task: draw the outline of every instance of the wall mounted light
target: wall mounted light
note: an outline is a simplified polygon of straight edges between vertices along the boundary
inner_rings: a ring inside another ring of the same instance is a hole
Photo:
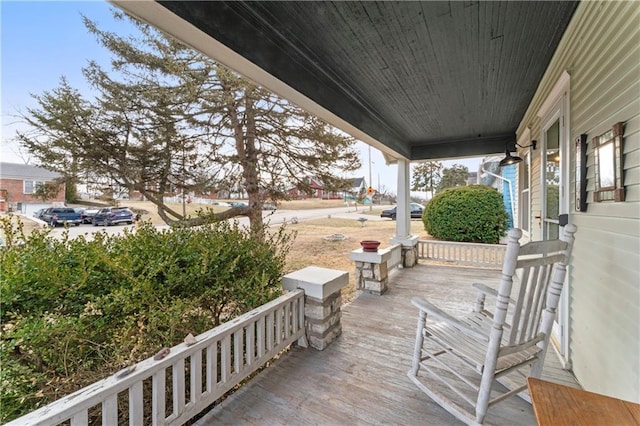
[[[505,158],[499,162],[499,166],[502,167],[518,163],[523,161],[522,157],[516,156],[512,156],[509,150],[507,145],[505,148]],[[515,146],[521,148],[532,148],[534,151],[536,148],[537,142],[536,140],[532,140],[530,145],[522,146],[515,142]]]

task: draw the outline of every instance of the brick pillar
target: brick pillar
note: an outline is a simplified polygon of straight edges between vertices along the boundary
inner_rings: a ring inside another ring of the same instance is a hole
[[[305,293],[305,327],[309,344],[316,349],[322,350],[334,341],[341,333],[341,289],[348,284],[348,272],[311,266],[283,276],[283,287],[287,290],[303,289]]]

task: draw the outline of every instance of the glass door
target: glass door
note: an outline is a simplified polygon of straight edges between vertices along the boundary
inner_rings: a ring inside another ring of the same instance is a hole
[[[568,144],[564,126],[565,121],[562,98],[549,113],[544,121],[542,130],[543,142],[541,149],[542,183],[542,211],[541,220],[543,240],[558,239],[560,234],[560,227],[566,225],[568,216],[567,187],[567,175]],[[569,340],[568,333],[569,311],[568,307],[569,293],[567,282],[565,282],[553,328],[551,340],[566,363],[568,356]]]
[[[544,181],[545,207],[542,219],[544,240],[557,239],[559,236],[559,219],[561,212],[561,166],[562,153],[560,147],[560,120],[556,118],[545,131],[545,148],[543,161],[544,169]]]

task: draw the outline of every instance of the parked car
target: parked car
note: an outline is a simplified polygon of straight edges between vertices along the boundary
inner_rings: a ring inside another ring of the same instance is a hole
[[[93,217],[98,213],[99,209],[95,209],[87,208],[81,213],[81,217],[82,223],[91,224],[92,222]]]
[[[110,207],[101,209],[92,217],[92,224],[95,226],[100,225],[108,226],[120,223],[132,224],[134,220],[134,214],[129,208],[125,207]]]
[[[424,207],[417,203],[411,203],[410,205],[411,213],[410,211],[411,218],[421,218],[423,213]],[[391,209],[383,210],[380,215],[382,217],[388,217],[395,221],[396,217],[396,212],[397,206],[395,206]]]
[[[73,208],[59,207],[52,207],[46,209],[39,218],[48,224],[52,227],[59,225],[63,225],[67,224],[76,226],[80,226],[81,220],[80,216]]]
[[[248,207],[248,203],[246,202],[231,202],[231,207]]]
[[[43,208],[38,210],[33,213],[33,217],[38,218],[36,219],[41,219],[41,218],[43,214],[47,209],[45,208]]]
[[[275,204],[267,203],[263,203],[262,208],[264,210],[270,210],[274,211],[278,209],[277,208]]]

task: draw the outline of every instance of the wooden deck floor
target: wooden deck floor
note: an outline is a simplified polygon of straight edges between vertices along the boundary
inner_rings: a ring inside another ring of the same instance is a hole
[[[405,425],[447,425],[461,423],[421,392],[405,375],[410,367],[414,341],[417,311],[410,302],[411,296],[421,295],[452,313],[469,311],[476,294],[470,287],[473,282],[496,283],[498,271],[469,268],[432,265],[419,265],[413,268],[400,270],[392,275],[389,291],[382,296],[363,294],[342,309],[343,332],[337,341],[323,351],[295,348],[254,379],[199,420],[197,425]],[[484,424],[509,425],[534,425],[535,419],[531,405],[514,396],[490,409]],[[562,370],[554,352],[550,349],[544,374],[548,380],[578,386],[571,374]]]

